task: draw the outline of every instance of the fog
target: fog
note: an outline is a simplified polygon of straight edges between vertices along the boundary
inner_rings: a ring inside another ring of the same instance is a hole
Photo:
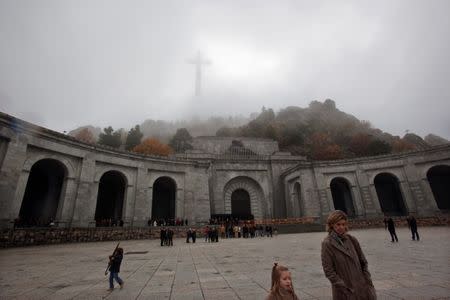
[[[425,1],[400,0],[394,1],[180,1],[53,0],[0,0],[0,111],[60,132],[68,131],[82,125],[107,126],[129,128],[148,119],[176,120],[214,116],[244,115],[260,111],[262,106],[277,110],[289,106],[307,107],[312,100],[334,99],[338,108],[395,135],[403,136],[406,130],[423,136],[432,132],[450,140],[450,123],[448,115],[450,108],[450,1],[443,0]],[[196,67],[188,62],[196,56],[198,50],[211,63],[202,68],[201,96],[195,96]]]

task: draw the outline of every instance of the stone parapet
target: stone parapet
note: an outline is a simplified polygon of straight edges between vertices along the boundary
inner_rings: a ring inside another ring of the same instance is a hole
[[[375,218],[371,219],[359,219],[349,220],[349,225],[350,229],[381,228],[385,227],[384,218]],[[427,226],[450,226],[450,215],[441,215],[443,216],[425,217],[416,218],[418,227]],[[395,223],[396,227],[406,227],[408,226],[407,222],[406,217],[392,217]]]
[[[8,229],[2,229],[0,237],[0,248],[28,246],[68,243],[88,242],[109,241],[131,240],[154,239],[159,239],[159,236],[161,227],[135,227],[131,228],[113,227],[107,228],[30,228]],[[198,238],[201,227],[192,226],[194,227],[169,227],[174,231],[174,238],[185,238],[188,228],[195,228],[198,232],[197,236]]]

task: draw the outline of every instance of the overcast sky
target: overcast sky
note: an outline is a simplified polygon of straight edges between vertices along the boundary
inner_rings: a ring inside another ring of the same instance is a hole
[[[363,1],[243,1],[193,1],[39,0],[0,0],[0,111],[60,132],[88,124],[128,128],[147,119],[177,120],[216,115],[245,115],[260,110],[263,105],[276,111],[287,106],[305,107],[313,100],[323,101],[328,98],[335,100],[338,108],[393,134],[403,136],[406,130],[423,135],[434,133],[450,140],[450,0],[418,1],[409,0]],[[203,68],[202,95],[200,99],[194,96],[195,66],[187,62],[199,51],[212,63]]]

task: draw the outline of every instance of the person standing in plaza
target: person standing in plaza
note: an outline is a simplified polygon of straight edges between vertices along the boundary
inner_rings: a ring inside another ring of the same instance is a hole
[[[121,289],[122,288],[123,288],[124,283],[122,279],[118,276],[120,269],[121,263],[123,259],[123,248],[117,248],[113,255],[109,256],[110,262],[109,273],[110,271],[109,282],[109,290],[107,291],[112,291],[114,288],[114,280],[116,280],[119,284]]]
[[[376,293],[371,279],[371,275],[368,269],[368,264],[357,239],[348,233],[348,221],[347,216],[343,211],[337,210],[330,213],[327,220],[327,224],[328,236],[322,241],[321,255],[322,265],[325,275],[331,283],[333,299],[354,299],[369,300],[376,299]]]
[[[195,243],[196,241],[196,237],[197,235],[195,227],[193,230],[192,228],[191,234],[192,238],[192,242]]]
[[[160,242],[161,246],[164,246],[166,241],[166,236],[167,232],[166,232],[165,228],[161,228],[160,233]]]
[[[186,243],[190,243],[190,239],[192,235],[192,231],[190,227],[186,233]]]
[[[173,246],[173,239],[174,231],[170,228],[168,228],[167,233],[167,246]]]
[[[407,219],[408,225],[411,231],[413,242],[417,237],[417,241],[419,241],[420,240],[419,235],[417,231],[417,222],[414,216],[409,216]]]
[[[275,263],[272,269],[271,280],[271,287],[270,292],[266,299],[267,300],[297,300],[299,299],[295,293],[292,283],[291,274],[288,268]]]
[[[397,237],[395,228],[395,224],[392,218],[390,217],[386,220],[385,221],[385,228],[389,231],[391,238],[391,242],[398,242],[398,238]]]

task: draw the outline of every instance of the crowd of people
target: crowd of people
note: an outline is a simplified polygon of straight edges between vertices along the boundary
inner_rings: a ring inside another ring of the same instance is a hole
[[[194,243],[196,242],[197,235],[197,232],[195,228],[194,229],[190,228],[189,228],[186,233],[186,243],[189,243],[191,239],[192,243]]]
[[[53,218],[33,217],[27,218],[23,218],[19,217],[14,220],[13,227],[16,228],[40,227],[52,227],[56,225]]]
[[[123,227],[124,225],[124,221],[121,219],[105,218],[103,219],[96,219],[96,227],[118,227],[116,226]]]
[[[167,229],[163,227],[160,231],[160,236],[161,246],[173,246],[173,240],[174,232],[171,228],[167,228]]]
[[[188,220],[186,219],[178,218],[172,219],[174,218],[160,218],[156,219],[150,219],[147,221],[147,225],[156,227],[157,226],[188,226]]]
[[[257,224],[253,219],[247,220],[242,220],[236,217],[228,217],[221,216],[209,219],[209,224],[213,228],[218,227],[218,234],[222,238],[251,238],[267,236],[267,237],[271,237],[278,232],[277,228],[270,224]],[[205,230],[211,227],[206,226]]]

